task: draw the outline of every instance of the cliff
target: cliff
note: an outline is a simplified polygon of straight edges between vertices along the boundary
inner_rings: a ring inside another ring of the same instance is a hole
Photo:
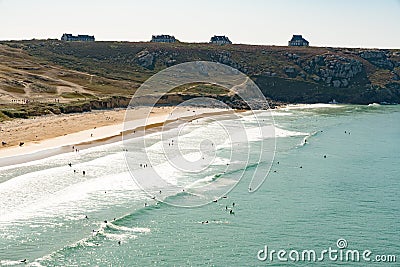
[[[88,105],[92,108],[111,107],[100,103],[110,101],[114,101],[116,97],[130,97],[145,80],[160,70],[179,63],[200,60],[219,62],[237,68],[256,82],[266,97],[272,100],[290,103],[310,103],[335,101],[343,103],[366,104],[375,102],[382,103],[400,103],[400,50],[359,49],[351,48],[291,47],[242,45],[223,45],[179,43],[82,42],[66,42],[54,40],[33,40],[31,41],[18,41],[0,42],[0,104],[10,109],[9,104],[27,105],[34,101],[42,104],[56,102],[60,112],[67,112],[71,106],[83,106]],[[228,92],[210,87],[200,92],[204,95],[223,96]],[[174,94],[195,96],[198,92],[185,90]]]

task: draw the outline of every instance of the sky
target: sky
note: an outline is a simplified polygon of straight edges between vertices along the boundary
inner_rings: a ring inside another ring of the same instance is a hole
[[[60,38],[63,33],[94,35],[97,41],[149,41],[152,34],[169,34],[184,42],[208,42],[213,35],[227,35],[233,43],[269,45],[286,45],[293,34],[301,34],[309,41],[311,46],[384,48],[400,48],[400,0],[201,0],[88,0],[0,0],[0,40],[10,40]]]

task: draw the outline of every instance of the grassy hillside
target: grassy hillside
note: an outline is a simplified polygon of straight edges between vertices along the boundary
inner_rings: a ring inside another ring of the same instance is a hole
[[[2,111],[0,119],[13,116],[25,108],[25,114],[17,116],[29,116],[33,113],[55,113],[73,109],[67,107],[88,104],[101,107],[113,106],[126,102],[114,99],[129,98],[144,81],[157,72],[172,65],[197,60],[203,60],[223,63],[238,69],[252,78],[259,86],[265,95],[273,100],[294,103],[328,102],[335,98],[337,102],[365,104],[375,102],[400,103],[400,50],[355,49],[341,48],[293,47],[238,45],[230,45],[220,46],[208,44],[177,43],[171,44],[115,42],[65,42],[54,40],[33,40],[31,41],[18,41],[0,42],[0,102]],[[187,95],[227,95],[226,90],[208,85],[194,84],[186,87],[178,88],[170,93],[179,93]],[[26,112],[31,109],[36,112]]]

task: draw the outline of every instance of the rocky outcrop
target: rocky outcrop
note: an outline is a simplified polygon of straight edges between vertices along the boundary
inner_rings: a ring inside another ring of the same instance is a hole
[[[365,50],[367,51],[363,51],[359,52],[359,56],[380,68],[386,69],[393,70],[396,64],[392,61],[388,59],[388,57],[389,53],[387,51],[375,50]]]
[[[223,51],[218,53],[217,53],[210,56],[213,61],[227,65],[233,68],[237,69],[242,72],[246,74],[248,74],[252,73],[253,69],[244,63],[238,63],[231,58],[231,53],[229,52]]]
[[[166,60],[165,65],[168,67],[175,65],[177,61],[175,59],[169,58],[171,59]]]
[[[236,95],[223,95],[213,96],[211,95],[206,97],[214,98],[222,103],[220,104],[216,103],[210,106],[210,101],[204,102],[204,107],[213,108],[224,108],[225,106],[224,104],[228,105],[230,108],[234,109],[249,110],[251,105],[253,109],[264,109],[273,108],[282,103],[275,102],[268,99],[268,104],[264,101],[252,101],[251,103],[247,103],[238,96]],[[177,93],[179,94],[173,94],[163,95],[159,101],[158,100],[158,105],[179,105],[186,101],[187,101],[193,98],[198,98],[198,95],[183,94]],[[202,106],[201,102],[196,102],[196,106]]]
[[[290,66],[286,66],[284,69],[285,74],[289,77],[291,78],[295,78],[296,77],[298,73],[297,71],[294,67]]]
[[[308,61],[304,63],[302,67],[308,74],[313,75],[313,80],[317,82],[322,82],[329,86],[336,87],[334,88],[343,87],[347,87],[351,85],[352,79],[363,71],[363,64],[359,61],[354,59],[336,55],[329,54],[327,55],[318,55],[312,58]]]
[[[115,96],[111,97],[102,99],[92,100],[88,102],[76,102],[65,105],[61,105],[59,108],[62,114],[63,113],[73,113],[84,112],[94,110],[104,109],[119,108],[123,108],[127,107],[131,99],[132,98],[126,97],[118,96]]]
[[[137,63],[138,64],[143,67],[148,69],[152,69],[154,68],[155,60],[155,55],[154,53],[150,53],[148,50],[144,50],[136,54],[135,58]]]

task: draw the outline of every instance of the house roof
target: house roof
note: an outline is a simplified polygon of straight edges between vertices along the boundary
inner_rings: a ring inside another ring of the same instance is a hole
[[[86,35],[79,35],[79,34],[76,36],[75,36],[71,34],[64,33],[63,36],[63,37],[72,38],[83,38],[94,39],[94,36]]]
[[[308,43],[308,41],[301,36],[303,35],[293,35],[292,39],[290,40],[291,42],[296,41],[303,41]]]
[[[170,35],[152,35],[152,38],[155,39],[175,39],[175,37]]]
[[[94,38],[94,36],[86,35],[78,35],[78,37],[80,37],[83,38],[81,37],[86,38]]]
[[[213,35],[215,36],[211,37],[211,42],[216,41],[223,41],[230,42],[229,38],[225,36],[219,36]]]

